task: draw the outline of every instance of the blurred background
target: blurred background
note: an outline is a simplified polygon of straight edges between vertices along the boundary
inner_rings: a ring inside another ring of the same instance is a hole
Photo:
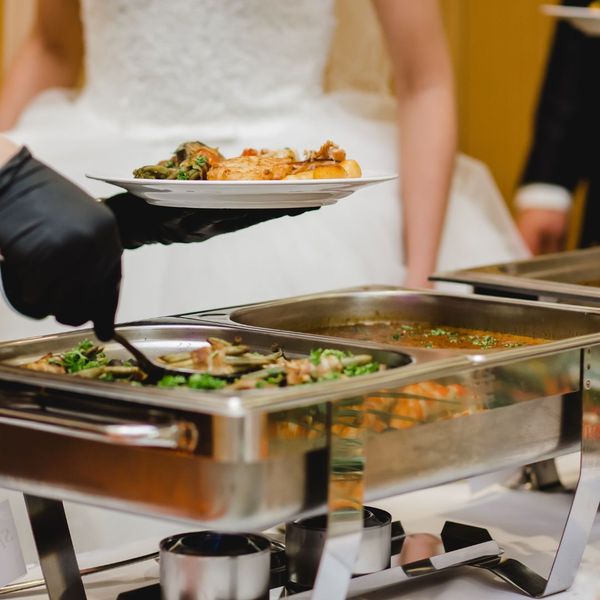
[[[554,21],[540,12],[541,4],[555,4],[558,0],[505,0],[498,2],[483,0],[440,0],[445,18],[449,42],[454,62],[460,122],[460,150],[479,159],[489,166],[504,197],[510,202],[518,181],[530,140],[537,93],[543,73]],[[382,91],[390,91],[390,67],[370,0],[337,0],[337,9],[340,25],[332,51],[327,80],[328,89],[341,89],[348,87]],[[15,50],[30,27],[36,0],[0,0],[0,62],[3,71],[14,56]],[[580,193],[575,205],[568,245],[572,248],[576,241],[581,204]]]

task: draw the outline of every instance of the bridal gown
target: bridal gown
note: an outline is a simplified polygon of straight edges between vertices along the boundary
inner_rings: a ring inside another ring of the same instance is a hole
[[[275,0],[177,0],[167,3],[156,0],[82,0],[86,53],[84,88],[76,98],[64,90],[49,90],[34,101],[10,136],[94,195],[111,195],[119,189],[87,178],[86,174],[130,176],[132,168],[166,158],[181,141],[194,138],[219,147],[228,156],[248,146],[314,148],[330,137],[361,163],[365,173],[396,173],[396,124],[385,116],[393,112],[392,100],[357,92],[323,94],[322,81],[335,24],[333,0],[304,0],[296,2]],[[285,218],[197,245],[144,248],[126,253],[119,317],[120,321],[183,312],[363,284],[402,284],[404,276],[398,182],[376,185],[328,207],[294,218]],[[486,167],[470,158],[459,157],[439,264],[444,269],[518,258],[527,254]],[[29,321],[5,311],[0,316],[0,340],[57,330],[56,322]]]
[[[181,140],[196,139],[218,147],[229,156],[248,146],[315,148],[329,137],[347,150],[349,156],[358,160],[366,173],[397,171],[396,140],[393,101],[359,92],[324,94],[322,82],[335,23],[333,0],[172,0],[82,0],[86,52],[85,85],[77,96],[66,90],[49,90],[33,101],[9,137],[28,146],[35,155],[98,197],[119,193],[119,189],[88,178],[84,175],[129,176],[132,168],[168,157]],[[152,246],[124,253],[124,276],[118,319],[122,321],[184,312],[364,284],[402,284],[404,276],[401,237],[401,211],[397,181],[374,186],[330,206],[293,218],[284,218],[196,245]],[[439,265],[445,269],[524,257],[526,253],[504,204],[485,166],[471,158],[458,158]],[[139,536],[148,531],[148,521],[100,512],[91,520],[85,509],[69,507],[75,537],[80,548],[113,543],[118,539]],[[0,318],[0,340],[59,330],[55,320],[31,321],[17,315],[2,303]]]

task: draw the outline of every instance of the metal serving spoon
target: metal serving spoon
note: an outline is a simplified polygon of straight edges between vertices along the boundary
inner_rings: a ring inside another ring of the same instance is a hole
[[[147,383],[155,383],[159,381],[164,377],[170,375],[188,376],[205,374],[217,378],[232,381],[244,374],[255,371],[274,357],[273,355],[256,358],[240,358],[233,356],[228,359],[232,365],[236,365],[236,369],[234,373],[221,373],[207,372],[179,367],[173,367],[163,366],[156,363],[142,352],[139,348],[132,344],[128,339],[118,332],[114,330],[112,339],[121,345],[136,359],[141,370],[145,372],[147,376]],[[280,355],[281,351],[275,354]]]
[[[111,338],[125,348],[136,360],[140,369],[146,373],[148,383],[155,383],[167,375],[181,375],[188,376],[200,373],[199,371],[177,368],[172,368],[164,367],[155,363],[138,348],[134,345],[125,337],[115,330]]]

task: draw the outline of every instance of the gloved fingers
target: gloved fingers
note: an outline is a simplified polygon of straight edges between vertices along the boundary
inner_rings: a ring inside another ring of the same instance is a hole
[[[120,262],[113,270],[102,287],[98,290],[96,307],[92,319],[97,338],[102,341],[108,341],[113,337],[115,317],[119,298],[121,274],[121,267]]]
[[[296,216],[306,212],[318,209],[320,207],[308,207],[304,208],[284,209],[255,209],[241,210],[237,209],[203,210],[188,211],[187,215],[183,216],[176,228],[179,232],[179,241],[185,242],[202,241],[216,236],[241,230],[270,220],[288,216]]]
[[[71,279],[58,289],[57,293],[53,297],[51,311],[59,322],[71,326],[79,326],[91,320],[98,338],[103,341],[111,339],[114,327],[114,319],[118,302],[121,273],[120,261],[109,271],[109,275],[100,281],[96,279],[91,281]]]
[[[146,244],[159,242],[163,244],[199,242],[215,236],[236,231],[270,220],[286,216],[294,217],[306,212],[318,209],[320,207],[308,207],[273,209],[204,209],[174,208],[151,205],[144,200],[129,193],[123,193],[104,199],[104,204],[110,208],[116,219],[122,244],[125,248],[134,249]]]
[[[40,293],[33,296],[26,292],[27,285],[23,278],[24,274],[21,269],[15,269],[5,262],[3,262],[1,268],[2,284],[5,298],[10,305],[18,312],[26,316],[36,319],[42,319],[52,313],[48,301],[48,295],[40,285],[37,289]]]

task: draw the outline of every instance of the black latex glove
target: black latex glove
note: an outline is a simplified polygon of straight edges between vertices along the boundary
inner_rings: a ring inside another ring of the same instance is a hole
[[[105,204],[111,209],[116,217],[123,247],[130,249],[135,249],[145,244],[158,243],[166,244],[200,242],[215,236],[240,230],[262,222],[286,216],[295,216],[319,207],[284,209],[188,209],[164,207],[148,204],[144,200],[129,193],[122,193],[104,200]]]
[[[15,309],[26,315],[38,319],[53,314],[60,323],[76,326],[92,320],[97,336],[102,340],[109,340],[112,334],[119,290],[122,249],[115,218],[108,209],[51,169],[38,161],[24,148],[0,169],[0,251],[4,259],[1,266],[5,296]]]

